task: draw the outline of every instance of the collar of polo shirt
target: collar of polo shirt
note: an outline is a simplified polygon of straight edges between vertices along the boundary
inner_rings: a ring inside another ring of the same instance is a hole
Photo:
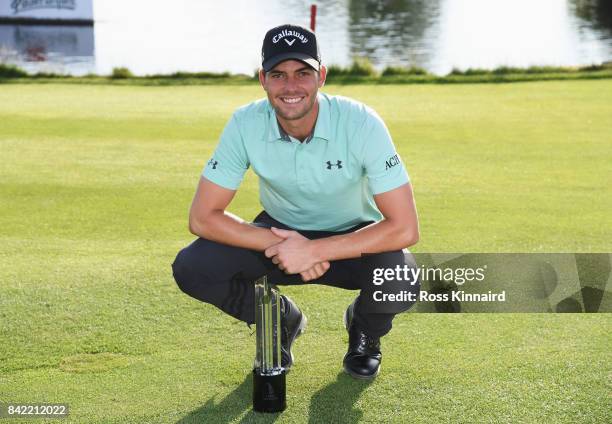
[[[308,144],[312,139],[317,138],[323,139],[329,142],[330,136],[330,112],[328,103],[324,97],[320,94],[317,94],[317,100],[319,104],[318,116],[315,124],[314,131],[303,141]],[[279,123],[274,110],[268,101],[269,119],[270,121],[268,126],[269,130],[267,138],[268,142],[283,141],[289,141],[289,136],[282,128]]]

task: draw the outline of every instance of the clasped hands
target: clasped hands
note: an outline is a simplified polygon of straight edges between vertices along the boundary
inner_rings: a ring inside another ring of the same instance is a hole
[[[279,229],[272,226],[271,230],[274,235],[284,240],[266,249],[264,253],[276,265],[287,274],[300,274],[303,281],[309,281],[314,280],[320,277],[329,269],[330,265],[329,261],[320,261],[317,256],[314,246],[310,240],[299,233],[295,231]]]

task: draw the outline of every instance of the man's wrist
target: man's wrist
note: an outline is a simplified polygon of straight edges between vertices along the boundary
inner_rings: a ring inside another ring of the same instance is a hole
[[[259,245],[256,250],[260,251],[264,251],[269,248],[283,241],[283,239],[277,236],[268,228],[256,225],[253,225],[251,222],[250,226],[255,229],[255,230],[259,235]]]
[[[327,257],[326,252],[327,244],[325,239],[320,239],[310,240],[311,245],[312,253],[317,263],[327,261]]]

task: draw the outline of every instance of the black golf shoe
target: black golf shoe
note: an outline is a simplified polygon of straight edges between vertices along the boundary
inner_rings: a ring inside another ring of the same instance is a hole
[[[344,323],[349,335],[348,351],[344,358],[343,362],[344,370],[350,375],[355,378],[362,379],[371,379],[377,376],[380,370],[382,355],[380,348],[380,338],[370,337],[358,327],[357,323],[353,320],[355,300],[347,309],[344,315]]]
[[[281,364],[286,370],[288,372],[293,364],[294,360],[294,357],[291,351],[292,345],[296,338],[304,332],[307,324],[307,318],[292,300],[286,296],[281,295]]]

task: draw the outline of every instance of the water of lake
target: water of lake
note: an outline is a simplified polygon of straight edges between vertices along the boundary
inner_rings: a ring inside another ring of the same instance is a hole
[[[208,71],[252,74],[259,65],[261,42],[267,29],[283,23],[309,24],[310,4],[318,5],[317,31],[324,63],[347,66],[355,57],[367,57],[379,68],[389,65],[420,66],[438,74],[446,74],[453,68],[493,68],[499,66],[561,65],[566,66],[600,63],[612,60],[612,2],[607,0],[332,0],[325,1],[287,0],[252,1],[248,0],[177,0],[173,2],[155,2],[147,0],[94,0],[94,26],[52,26],[0,24],[0,62],[15,63],[31,72],[44,71],[77,75],[92,72],[108,75],[114,67],[125,66],[138,75],[180,71]]]

